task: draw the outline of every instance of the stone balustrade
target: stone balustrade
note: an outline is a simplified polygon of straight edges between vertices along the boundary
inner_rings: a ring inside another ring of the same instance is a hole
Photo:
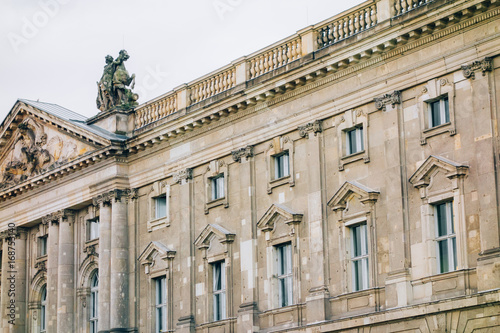
[[[201,101],[211,97],[234,87],[236,83],[235,69],[234,67],[219,73],[218,73],[209,78],[202,81],[198,83],[194,83],[190,89],[191,90],[190,95],[191,104],[195,104]]]
[[[177,105],[177,99],[176,93],[172,93],[174,94],[169,94],[160,99],[147,104],[141,105],[135,109],[135,129],[140,128],[148,124],[152,123],[173,113],[178,110]]]
[[[427,4],[433,1],[434,0],[394,0],[394,4],[395,14],[397,16],[407,12],[411,10]]]
[[[301,58],[310,53],[334,44],[371,28],[381,22],[432,2],[434,0],[368,0],[349,10],[301,31],[279,42],[252,54],[242,58],[219,70],[184,85],[180,88],[143,105],[138,106],[135,110],[135,130],[159,120],[171,114],[203,101],[235,87],[286,65]]]
[[[375,3],[371,2],[371,3],[339,17],[335,17],[334,20],[316,29],[317,41],[318,48],[322,48],[347,38],[353,35],[368,29],[377,24],[377,7]]]
[[[289,41],[287,41],[277,46],[263,52],[253,57],[248,60],[248,75],[249,79],[255,78],[298,59],[302,56],[301,47],[301,38],[297,37]]]

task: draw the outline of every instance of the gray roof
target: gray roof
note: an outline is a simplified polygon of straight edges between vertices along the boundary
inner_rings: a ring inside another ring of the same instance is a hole
[[[115,134],[99,127],[93,124],[89,125],[85,122],[88,118],[84,116],[63,107],[56,104],[34,101],[23,99],[19,99],[18,101],[32,106],[43,111],[69,122],[77,126],[101,137],[108,140],[124,141],[127,140],[127,136]]]

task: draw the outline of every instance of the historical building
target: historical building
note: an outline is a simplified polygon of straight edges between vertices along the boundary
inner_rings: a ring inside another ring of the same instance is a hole
[[[500,78],[500,8],[498,0],[369,0],[352,9],[300,31],[290,37],[139,106],[136,97],[128,87],[134,79],[125,69],[126,51],[108,59],[100,82],[96,115],[88,119],[58,105],[19,99],[0,127],[1,332],[311,332],[500,332],[499,158]]]

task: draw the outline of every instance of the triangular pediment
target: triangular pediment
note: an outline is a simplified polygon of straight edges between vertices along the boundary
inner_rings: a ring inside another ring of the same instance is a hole
[[[293,211],[287,207],[279,204],[273,204],[260,219],[258,222],[257,227],[265,231],[270,231],[274,229],[274,225],[277,219],[282,219],[284,223],[288,224],[293,223],[300,223],[304,215]]]
[[[156,241],[152,241],[146,247],[137,260],[143,265],[151,264],[156,256],[164,260],[166,259],[173,258],[175,255],[176,251],[170,249],[166,246],[160,242]]]
[[[210,246],[210,243],[213,238],[216,237],[220,243],[226,243],[234,241],[235,235],[229,231],[217,224],[208,224],[203,230],[200,234],[195,241],[195,245],[199,248],[205,248]]]
[[[420,166],[413,174],[409,179],[410,183],[417,187],[424,187],[429,185],[431,176],[435,173],[436,169],[440,169],[447,176],[445,177],[451,178],[466,175],[469,167],[465,165],[455,162],[439,156],[430,155]]]
[[[346,204],[348,200],[352,195],[356,195],[361,203],[364,203],[368,201],[376,201],[378,198],[379,192],[363,185],[355,181],[346,181],[333,196],[328,203],[328,206],[335,210],[343,210],[346,208]]]
[[[57,168],[83,156],[87,155],[101,148],[111,145],[114,134],[103,131],[103,135],[98,134],[102,129],[91,127],[84,122],[86,118],[69,110],[53,104],[22,100],[18,100],[0,127],[0,190],[7,189],[42,174]]]

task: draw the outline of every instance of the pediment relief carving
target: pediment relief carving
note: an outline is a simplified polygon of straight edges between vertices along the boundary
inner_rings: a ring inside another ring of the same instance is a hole
[[[53,169],[93,150],[92,146],[63,134],[54,127],[41,122],[33,117],[27,116],[17,127],[10,140],[4,147],[3,152],[0,152],[0,189],[7,188],[18,184],[28,179]]]

